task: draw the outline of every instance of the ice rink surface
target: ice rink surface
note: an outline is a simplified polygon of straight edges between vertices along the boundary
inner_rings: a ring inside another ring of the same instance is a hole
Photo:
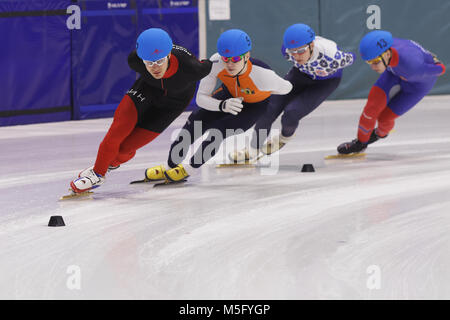
[[[184,124],[187,114],[176,120],[171,127],[153,142],[138,151],[136,157],[108,175],[106,181],[91,198],[59,201],[78,172],[94,163],[98,147],[113,119],[90,120],[6,127],[0,128],[0,298],[5,299],[450,299],[450,96],[429,96],[398,120],[395,129],[387,139],[379,141],[369,147],[365,159],[324,160],[325,156],[336,153],[336,146],[355,137],[359,118],[365,100],[328,101],[301,122],[294,139],[275,155],[253,168],[215,168],[224,155],[223,148],[210,164],[191,174],[188,184],[154,189],[151,184],[129,185],[130,180],[142,179],[145,167],[165,164],[172,134]],[[51,215],[63,215],[66,227],[47,227]],[[313,163],[316,173],[302,173],[301,168],[304,163]],[[237,141],[243,144],[244,134]],[[279,128],[279,118],[274,127]]]

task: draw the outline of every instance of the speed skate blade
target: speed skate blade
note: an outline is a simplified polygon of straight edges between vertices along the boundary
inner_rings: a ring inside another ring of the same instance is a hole
[[[166,180],[166,181],[154,184],[154,187],[161,187],[168,186],[179,185],[184,183],[188,181],[185,178],[184,180],[176,181],[170,181]]]
[[[65,200],[77,198],[86,197],[93,194],[93,192],[91,191],[87,191],[80,193],[76,193],[69,189],[70,193],[70,194],[62,196],[59,200]]]
[[[216,168],[222,168],[241,167],[247,167],[251,168],[255,167],[255,164],[262,158],[268,154],[266,154],[262,153],[255,158],[251,160],[247,160],[243,162],[239,162],[225,163],[216,165]]]
[[[366,153],[352,153],[350,154],[345,154],[329,155],[325,157],[325,160],[334,159],[342,159],[357,158],[361,158],[366,156]]]
[[[244,162],[242,163],[228,163],[220,164],[216,165],[216,168],[227,168],[240,167],[244,167],[251,168],[255,167],[255,162]]]
[[[216,165],[216,168],[224,168],[243,167],[254,168],[256,164],[261,158],[265,156],[265,154],[261,154],[263,155],[260,155],[256,158],[252,160],[248,160],[244,162],[239,162],[225,163]]]
[[[144,180],[139,180],[131,181],[130,184],[134,184],[147,183],[152,183],[164,181],[164,179],[154,180],[142,179]]]

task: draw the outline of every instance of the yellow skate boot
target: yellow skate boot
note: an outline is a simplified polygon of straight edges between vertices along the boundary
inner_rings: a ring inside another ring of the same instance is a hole
[[[159,165],[151,168],[147,168],[145,171],[145,180],[148,181],[158,181],[165,180],[165,169],[163,165]]]
[[[184,167],[180,164],[175,167],[171,169],[164,172],[165,177],[166,177],[169,182],[179,182],[184,180],[189,176]]]

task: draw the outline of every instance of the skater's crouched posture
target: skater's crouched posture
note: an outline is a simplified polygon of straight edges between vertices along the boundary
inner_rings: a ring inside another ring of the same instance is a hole
[[[350,142],[343,143],[336,148],[340,154],[358,153],[364,151],[368,145],[382,138],[386,138],[389,133],[394,127],[395,119],[407,112],[417,104],[433,87],[438,77],[445,73],[445,66],[439,61],[435,55],[421,47],[418,43],[410,40],[395,38],[387,31],[377,30],[371,32],[364,36],[360,43],[360,52],[363,59],[369,64],[372,69],[381,75],[370,91],[366,105],[360,117],[357,138]],[[374,130],[377,121],[379,126]]]
[[[164,30],[156,28],[150,28],[141,33],[137,39],[136,50],[129,55],[128,60],[130,68],[139,73],[140,77],[123,98],[115,112],[113,121],[99,148],[95,165],[80,172],[78,178],[72,181],[70,185],[74,192],[80,193],[99,186],[104,182],[107,171],[117,168],[123,163],[133,158],[137,150],[153,140],[171,124],[186,108],[194,95],[197,81],[209,74],[212,64],[209,60],[200,61],[186,49],[173,44],[171,38]]]
[[[272,94],[286,95],[292,88],[292,84],[280,77],[263,62],[249,57],[252,46],[250,38],[243,30],[232,29],[223,33],[219,38],[217,44],[218,53],[213,54],[210,59],[213,63],[212,72],[200,82],[196,101],[200,108],[192,112],[178,137],[174,141],[169,152],[168,163],[169,171],[162,166],[153,167],[146,170],[146,179],[153,180],[167,179],[173,182],[181,181],[187,177],[189,172],[200,167],[214,156],[223,139],[230,135],[248,130],[266,110],[268,99]],[[180,164],[186,156],[189,147],[198,138],[206,132],[210,133],[186,165]],[[215,91],[218,80],[222,82],[221,86]],[[195,128],[197,124],[200,129],[197,137]],[[212,134],[213,130],[217,134]]]
[[[337,88],[341,80],[343,69],[353,64],[355,57],[354,53],[341,51],[334,41],[315,35],[314,31],[306,24],[294,24],[286,29],[283,38],[282,54],[294,65],[284,78],[293,84],[293,90],[288,94],[271,97],[266,113],[260,117],[256,123],[250,147],[230,153],[230,158],[236,161],[252,160],[259,157],[259,151],[266,155],[277,151],[287,143],[293,136],[299,125],[299,121],[319,107]],[[275,135],[264,144],[265,138],[271,130],[272,125],[281,113],[281,134]]]

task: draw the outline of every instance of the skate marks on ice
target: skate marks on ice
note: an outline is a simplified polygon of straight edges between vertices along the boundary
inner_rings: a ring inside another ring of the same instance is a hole
[[[132,178],[141,177],[141,170],[149,166],[148,159],[161,164],[167,157],[167,139],[158,140],[117,171],[92,195],[93,201],[55,201],[67,188],[76,168],[82,168],[95,154],[97,145],[93,146],[90,157],[86,155],[87,136],[70,146],[71,153],[59,152],[48,159],[48,142],[42,140],[31,158],[27,150],[8,153],[24,162],[12,162],[0,177],[0,189],[3,193],[0,221],[0,255],[7,257],[0,265],[0,298],[74,299],[81,298],[110,299],[374,299],[450,298],[450,232],[450,132],[447,103],[449,97],[431,97],[440,102],[440,107],[418,108],[398,122],[400,134],[369,146],[365,159],[325,161],[323,156],[336,152],[335,146],[350,134],[361,111],[361,101],[348,102],[355,105],[334,111],[337,115],[347,111],[355,117],[351,122],[346,115],[336,119],[329,112],[332,108],[319,109],[304,121],[304,136],[299,135],[281,151],[279,174],[264,177],[259,171],[240,168],[233,170],[208,170],[190,178],[195,185],[184,189],[154,189],[152,185],[128,185]],[[66,283],[68,279],[67,268],[72,265],[80,266],[82,274],[82,290],[68,290]],[[368,267],[374,265],[381,269],[381,289],[368,290]],[[67,227],[52,229],[47,226],[50,215],[63,215]],[[330,119],[330,126],[341,128],[339,136],[323,133],[323,119]],[[1,139],[8,151],[29,139],[28,135],[20,141]],[[300,172],[302,163],[313,163],[317,172],[304,174]],[[28,125],[0,129],[5,135],[12,129],[30,133]],[[36,166],[36,159],[44,159],[47,167]],[[100,142],[104,134],[103,128],[97,137]],[[342,101],[324,103],[344,105]],[[66,136],[60,146],[68,145]],[[89,121],[79,123],[92,126]]]
[[[365,299],[446,299],[450,298],[450,273],[443,271],[450,266],[449,256],[442,248],[447,248],[450,238],[448,231],[450,224],[447,214],[450,210],[450,200],[450,192],[443,188],[438,191],[426,188],[423,192],[408,194],[394,195],[384,198],[382,203],[369,202],[365,207],[356,203],[358,211],[362,213],[354,218],[358,232],[350,233],[347,239],[343,239],[342,245],[328,257],[330,267],[329,271],[333,279],[338,279],[350,289],[349,296]],[[369,290],[367,284],[369,276],[369,267],[376,267],[379,271],[381,276],[380,287],[376,290]],[[340,210],[349,210],[344,207]]]
[[[225,207],[217,206],[210,207],[208,212],[200,211],[185,217],[183,226],[186,231],[169,240],[159,239],[159,244],[154,243],[142,252],[142,263],[148,267],[151,273],[147,279],[149,286],[159,291],[162,297],[203,299],[207,298],[224,299],[232,297],[261,299],[270,297],[285,298],[361,298],[369,293],[365,283],[367,266],[379,263],[384,273],[391,272],[388,264],[392,254],[383,250],[383,246],[400,253],[403,241],[407,241],[408,224],[402,225],[403,217],[408,217],[412,208],[418,209],[411,200],[420,195],[426,195],[419,204],[426,211],[435,199],[431,195],[438,190],[436,197],[449,195],[447,189],[450,183],[427,174],[409,175],[399,179],[393,175],[383,184],[378,180],[365,179],[365,174],[361,173],[354,178],[364,184],[364,188],[353,183],[320,185],[297,186],[295,181],[274,192],[266,191],[264,199],[248,199],[246,193],[253,194],[257,190],[241,189],[242,198],[246,198],[246,202],[238,201]],[[413,268],[413,263],[420,253],[406,251],[397,256],[408,260],[408,268]],[[439,253],[430,251],[440,246],[437,242],[433,248],[422,244],[423,253],[436,257]],[[419,279],[412,274],[403,274],[401,278],[409,280],[410,285],[418,284]],[[393,247],[388,246],[397,236],[395,229],[402,227],[403,235]],[[370,252],[376,246],[379,260],[371,260]],[[418,228],[420,215],[408,220]],[[345,273],[346,263],[351,264],[352,274]],[[226,191],[218,188],[217,182],[213,187],[220,195]],[[205,288],[212,282],[217,284],[206,292]],[[248,270],[252,270],[252,277],[244,276]],[[258,188],[262,191],[269,186],[261,184]],[[382,291],[380,295],[389,296],[390,292]],[[442,256],[441,261],[448,266],[448,261]],[[398,276],[401,269],[388,277]],[[420,178],[422,185],[412,183]],[[446,219],[441,211],[439,220]],[[389,229],[389,238],[386,233],[383,228]],[[448,170],[443,176],[450,177]],[[176,277],[184,279],[177,282]],[[417,244],[419,239],[412,241]]]

